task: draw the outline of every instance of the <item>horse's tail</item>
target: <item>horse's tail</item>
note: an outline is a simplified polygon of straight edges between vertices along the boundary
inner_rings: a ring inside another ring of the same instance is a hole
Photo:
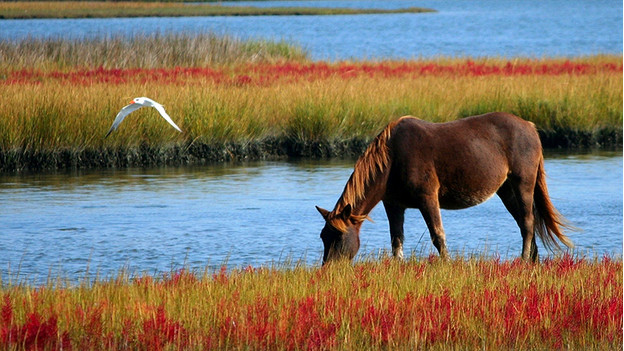
[[[550,200],[546,183],[546,175],[544,169],[544,162],[542,156],[538,168],[537,179],[534,192],[534,203],[533,207],[534,221],[534,226],[535,234],[540,237],[545,247],[552,251],[555,249],[560,250],[561,248],[556,239],[571,249],[574,245],[570,239],[563,233],[562,228],[572,229],[573,228],[563,216],[559,213]]]

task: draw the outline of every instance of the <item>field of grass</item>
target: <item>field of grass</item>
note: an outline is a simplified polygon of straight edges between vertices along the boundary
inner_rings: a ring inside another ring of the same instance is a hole
[[[568,59],[441,58],[429,60],[349,62],[310,62],[304,51],[285,43],[245,42],[232,38],[220,38],[207,34],[198,36],[163,34],[126,40],[119,38],[68,41],[53,39],[0,42],[0,163],[5,170],[76,167],[175,164],[190,164],[229,159],[295,156],[332,156],[357,155],[371,138],[391,120],[409,114],[429,121],[440,122],[492,111],[504,111],[514,113],[537,124],[546,147],[622,147],[622,56],[597,56]],[[179,134],[163,121],[153,109],[142,109],[134,113],[107,139],[103,138],[118,111],[133,98],[147,96],[161,103],[184,132]]]
[[[154,350],[191,349],[266,350],[352,350],[375,349],[426,350],[548,350],[560,349],[583,350],[616,350],[622,347],[622,260],[605,257],[598,259],[575,258],[566,254],[534,265],[517,260],[504,262],[494,258],[455,258],[443,263],[436,256],[412,258],[404,264],[387,258],[366,260],[355,264],[336,264],[318,269],[308,266],[245,268],[230,272],[222,271],[191,272],[182,270],[158,277],[123,273],[116,277],[83,282],[77,286],[69,286],[60,279],[39,287],[3,281],[0,290],[0,349],[75,349],[84,350],[127,349]]]
[[[12,1],[8,2],[0,2],[0,19],[64,18],[95,18],[118,17],[156,17],[187,16],[270,16],[293,15],[346,15],[369,14],[415,13],[432,12],[435,10],[413,7],[392,10],[378,9],[327,8],[313,7],[263,7],[241,6],[224,6],[212,4],[200,3],[191,4],[178,2],[113,1]]]

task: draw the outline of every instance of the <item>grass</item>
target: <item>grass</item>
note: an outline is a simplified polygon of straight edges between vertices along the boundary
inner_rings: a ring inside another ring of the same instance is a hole
[[[436,256],[422,258],[412,257],[405,264],[386,258],[364,260],[355,264],[336,264],[319,269],[306,266],[243,268],[228,272],[224,270],[199,272],[182,270],[160,276],[120,274],[115,277],[84,282],[77,286],[69,286],[59,279],[38,287],[15,283],[3,283],[0,289],[0,349],[146,349],[319,350],[389,349],[422,350],[508,349],[519,350],[560,349],[609,350],[622,348],[622,260],[608,257],[589,259],[564,255],[535,264],[479,257],[457,258],[442,263]]]
[[[356,156],[373,136],[391,120],[409,114],[434,122],[442,122],[495,110],[514,113],[535,123],[541,131],[545,146],[566,147],[585,146],[622,147],[622,56],[596,56],[567,59],[439,58],[430,60],[345,62],[311,62],[302,50],[284,42],[246,41],[212,35],[158,34],[130,38],[66,39],[33,39],[0,42],[0,150],[1,168],[5,170],[72,167],[144,165],[141,160],[162,164],[189,164],[241,157],[320,156],[348,154]],[[152,109],[142,109],[129,116],[115,133],[107,139],[103,138],[117,112],[133,98],[146,95],[162,104],[184,133],[173,131]]]
[[[562,129],[591,131],[604,127],[620,127],[622,123],[622,77],[620,72],[599,72],[588,74],[539,75],[533,74],[476,76],[472,74],[416,74],[399,72],[389,77],[383,72],[389,63],[367,66],[358,64],[317,66],[305,63],[296,65],[253,65],[219,69],[92,70],[63,73],[56,72],[44,73],[24,71],[10,73],[0,86],[0,92],[7,98],[0,102],[0,131],[5,133],[0,140],[1,148],[50,149],[81,147],[132,146],[145,142],[156,144],[169,142],[184,143],[195,141],[209,143],[238,142],[258,140],[268,137],[281,137],[304,141],[318,141],[371,137],[389,121],[402,115],[410,114],[435,122],[442,122],[470,115],[497,110],[515,113],[547,130]],[[118,110],[135,96],[148,96],[164,104],[172,117],[184,131],[181,135],[171,129],[150,110],[142,110],[130,116],[111,139],[102,139]]]
[[[314,15],[344,15],[413,13],[432,12],[435,10],[413,7],[389,10],[381,9],[324,8],[316,7],[262,7],[240,6],[224,6],[204,3],[200,4],[187,4],[178,2],[112,1],[16,1],[0,3],[0,19],[64,18],[96,18],[119,17],[155,17],[186,16],[271,16]]]
[[[201,67],[219,65],[232,65],[255,62],[304,61],[308,59],[308,53],[301,48],[285,41],[273,41],[258,39],[243,40],[232,36],[207,32],[196,34],[174,33],[138,34],[130,37],[118,36],[73,39],[51,38],[27,38],[20,40],[0,40],[0,72],[8,72],[24,69],[65,71],[70,70],[94,68],[122,69],[127,68],[144,68]]]

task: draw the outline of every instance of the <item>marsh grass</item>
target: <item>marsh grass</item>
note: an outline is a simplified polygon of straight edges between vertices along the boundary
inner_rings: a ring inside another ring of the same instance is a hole
[[[14,1],[0,3],[0,18],[9,19],[54,18],[91,18],[124,17],[217,16],[262,16],[305,15],[346,15],[369,14],[414,13],[435,12],[431,9],[413,7],[389,10],[385,9],[324,8],[316,7],[264,7],[242,6],[225,6],[202,3],[187,4],[175,2],[115,1]]]
[[[302,61],[307,60],[307,53],[298,46],[282,41],[272,41],[257,39],[244,40],[231,36],[207,32],[198,34],[176,33],[136,34],[129,37],[117,36],[90,38],[81,38],[69,40],[61,38],[28,38],[18,41],[0,40],[0,72],[24,68],[40,70],[67,70],[79,68],[112,68],[116,69],[133,68],[147,68],[199,67],[219,65],[232,65],[255,62]]]
[[[622,76],[596,75],[555,79],[548,77],[491,78],[479,85],[467,77],[431,77],[414,80],[357,78],[352,80],[328,79],[321,84],[291,83],[261,87],[223,85],[206,82],[196,85],[160,85],[131,83],[114,86],[103,84],[77,86],[49,84],[0,86],[0,94],[10,98],[0,100],[0,143],[2,166],[4,170],[79,167],[142,166],[192,164],[235,159],[295,156],[358,156],[372,137],[390,121],[407,113],[435,122],[449,121],[465,115],[501,110],[515,113],[535,123],[547,137],[550,132],[554,141],[543,140],[546,146],[570,146],[621,145],[622,112],[621,107]],[[162,103],[184,133],[179,133],[162,120],[155,110],[144,108],[130,115],[115,133],[103,139],[115,115],[133,96],[149,96]],[[445,90],[430,89],[442,83]]]
[[[117,85],[97,84],[82,86],[53,83],[0,85],[0,93],[6,98],[0,101],[0,148],[51,149],[79,147],[131,146],[146,142],[151,144],[200,142],[213,143],[254,141],[269,137],[281,137],[301,141],[322,141],[371,137],[391,120],[407,114],[434,122],[443,122],[466,116],[493,111],[509,111],[533,122],[542,130],[560,129],[592,132],[601,128],[616,128],[622,125],[622,76],[609,74],[598,74],[586,76],[551,76],[490,77],[475,79],[471,77],[420,77],[416,79],[359,77],[348,79],[332,77],[316,82],[275,83],[268,86],[220,84],[200,79],[193,84],[180,85],[131,82]],[[148,96],[164,104],[168,112],[185,133],[179,134],[164,123],[153,109],[142,109],[132,114],[110,138],[102,139],[118,110],[135,96]]]
[[[622,258],[588,258],[566,255],[547,259],[539,264],[529,264],[518,260],[508,261],[476,255],[469,257],[455,257],[445,263],[435,256],[411,257],[404,264],[385,257],[367,258],[354,264],[340,263],[320,268],[303,265],[240,268],[229,271],[225,269],[194,271],[184,269],[157,276],[124,272],[111,278],[90,280],[72,286],[59,279],[51,279],[47,285],[37,287],[26,284],[3,284],[0,288],[0,348],[155,349],[230,349],[237,350],[274,349],[278,350],[429,349],[478,349],[491,350],[578,349],[597,350],[618,349],[622,343]]]
[[[209,34],[162,34],[76,40],[34,39],[0,42],[0,170],[72,167],[149,166],[167,164],[177,165],[246,158],[357,156],[387,123],[403,115],[412,115],[431,122],[442,122],[493,111],[511,112],[537,124],[545,147],[622,147],[622,56],[583,57],[576,59],[507,59],[486,58],[477,60],[444,58],[431,60],[347,62],[310,62],[301,50],[282,42],[246,41]],[[118,111],[133,98],[147,96],[161,103],[184,133],[178,133],[165,123],[153,109],[142,109],[130,115],[110,138],[103,138]]]

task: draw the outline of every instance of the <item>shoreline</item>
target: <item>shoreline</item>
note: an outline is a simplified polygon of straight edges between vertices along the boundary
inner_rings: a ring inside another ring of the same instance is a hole
[[[295,140],[286,136],[239,142],[211,143],[195,142],[164,144],[150,144],[145,142],[138,146],[125,147],[81,148],[68,148],[53,150],[36,150],[20,149],[0,150],[0,172],[18,172],[83,169],[176,166],[196,166],[216,163],[291,159],[356,158],[360,156],[373,138],[354,138],[339,140]],[[623,144],[623,129],[603,128],[593,132],[569,130],[539,130],[540,137],[544,150],[610,150],[621,149]]]
[[[0,4],[0,19],[65,19],[88,18],[114,18],[137,17],[193,17],[202,16],[211,17],[220,16],[227,17],[250,16],[316,16],[378,14],[430,13],[438,11],[433,9],[416,7],[410,7],[395,9],[366,9],[319,7],[265,7],[243,6],[225,6],[208,3],[191,4],[176,2],[152,2],[130,1],[119,2],[45,1],[18,1]]]

